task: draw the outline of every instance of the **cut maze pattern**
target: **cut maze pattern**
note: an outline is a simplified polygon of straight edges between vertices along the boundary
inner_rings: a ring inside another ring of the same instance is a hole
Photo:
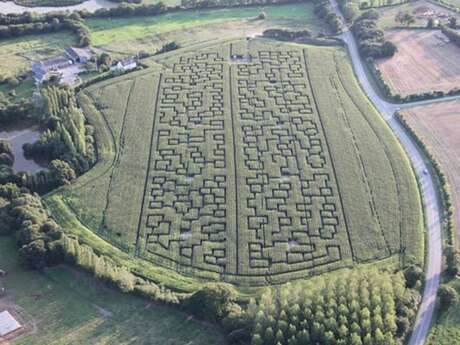
[[[335,264],[350,255],[348,235],[334,170],[321,122],[309,84],[304,55],[302,49],[282,50],[251,49],[247,47],[252,57],[245,63],[232,63],[228,51],[204,52],[182,56],[161,74],[154,114],[152,143],[144,202],[141,213],[138,241],[139,255],[173,266],[190,267],[201,270],[217,272],[223,275],[255,277],[283,274],[295,271],[308,271],[319,266]]]

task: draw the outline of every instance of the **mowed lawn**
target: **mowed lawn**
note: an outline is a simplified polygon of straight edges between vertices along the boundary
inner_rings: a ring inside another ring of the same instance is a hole
[[[190,319],[186,314],[169,307],[153,304],[147,300],[130,295],[125,295],[96,280],[88,274],[63,266],[49,269],[42,273],[23,270],[18,263],[17,250],[12,239],[7,237],[0,237],[0,268],[8,271],[8,276],[2,280],[7,292],[6,297],[0,299],[0,311],[7,306],[14,308],[23,316],[28,326],[35,329],[33,332],[18,339],[15,344],[31,345],[84,344],[118,344],[181,345],[189,344],[200,345],[225,344],[222,336],[217,329]]]

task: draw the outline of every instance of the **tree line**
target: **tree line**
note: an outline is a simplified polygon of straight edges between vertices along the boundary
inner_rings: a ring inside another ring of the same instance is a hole
[[[377,20],[379,17],[379,13],[375,10],[370,10],[365,12],[355,20],[352,27],[352,31],[357,40],[360,53],[363,57],[380,58],[389,57],[393,56],[397,49],[395,45],[392,42],[385,40],[383,31],[377,28]]]
[[[340,34],[342,31],[341,24],[340,20],[336,14],[333,10],[328,0],[314,0],[314,13],[319,17],[323,19],[329,26],[331,31],[335,34]]]
[[[445,26],[441,26],[441,30],[443,34],[449,38],[451,42],[460,47],[460,32],[457,31],[449,27]]]
[[[418,305],[419,293],[408,288],[403,274],[371,269],[369,270],[349,270],[326,277],[317,277],[309,280],[286,284],[280,287],[266,289],[258,301],[252,299],[244,311],[238,315],[230,313],[223,322],[230,334],[229,338],[234,343],[244,343],[250,341],[251,345],[307,345],[311,344],[338,345],[388,345],[397,344],[407,336]]]
[[[0,39],[5,38],[12,38],[32,34],[40,34],[53,32],[57,32],[63,30],[71,30],[77,37],[78,45],[82,47],[91,45],[90,32],[84,21],[78,13],[67,14],[41,15],[32,15],[28,13],[25,13],[21,15],[2,15],[0,18]]]
[[[74,171],[79,175],[87,171],[96,161],[96,155],[93,136],[94,128],[86,123],[82,110],[78,107],[75,95],[74,90],[65,86],[58,86],[50,85],[42,88],[42,94],[44,101],[42,123],[46,124],[46,129],[37,142],[23,145],[26,156],[39,157],[44,158],[50,161],[55,160],[61,160],[67,162]]]

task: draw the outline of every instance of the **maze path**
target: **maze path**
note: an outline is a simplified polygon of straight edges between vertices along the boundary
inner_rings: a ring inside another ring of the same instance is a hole
[[[340,261],[342,257],[341,245],[348,242],[338,190],[331,164],[331,160],[322,128],[308,84],[301,50],[283,51],[257,50],[254,55],[252,64],[239,64],[235,66],[233,76],[236,86],[233,99],[236,105],[237,133],[237,162],[241,162],[237,168],[238,178],[245,183],[238,184],[239,206],[239,228],[246,230],[240,231],[238,250],[243,254],[239,264],[239,274],[258,275],[276,274],[312,268]]]
[[[220,273],[225,276],[261,277],[309,270],[326,265],[335,264],[348,257],[350,252],[347,231],[331,160],[319,115],[316,109],[308,81],[303,53],[301,49],[283,50],[256,49],[249,60],[242,63],[231,63],[228,52],[201,52],[180,57],[161,77],[154,113],[152,145],[143,205],[138,230],[138,255],[177,268],[189,267],[200,270]]]

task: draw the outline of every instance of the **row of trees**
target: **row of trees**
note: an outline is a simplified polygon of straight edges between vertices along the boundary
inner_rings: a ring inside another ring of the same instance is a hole
[[[376,10],[370,10],[365,12],[359,17],[357,18],[352,27],[352,31],[358,42],[359,50],[363,57],[380,58],[389,57],[393,56],[396,51],[396,47],[392,42],[385,40],[383,31],[377,28],[377,20],[380,16]]]
[[[91,41],[90,36],[90,32],[84,21],[81,18],[77,20],[77,19],[66,18],[62,19],[56,17],[49,21],[36,21],[28,23],[3,25],[0,25],[0,39],[5,38],[9,38],[22,36],[32,34],[38,34],[61,31],[62,30],[70,30],[77,35],[78,43],[82,47],[90,45]]]
[[[398,339],[405,337],[410,327],[410,321],[414,314],[418,299],[405,286],[405,281],[403,275],[373,270],[343,272],[328,278],[317,277],[307,281],[284,285],[278,288],[265,290],[258,302],[252,300],[246,309],[237,320],[230,322],[231,314],[227,317],[226,323],[238,328],[231,332],[240,339],[245,338],[241,335],[249,332],[252,345],[306,345],[310,344],[383,345],[397,344]]]
[[[61,241],[62,237],[62,233],[57,225],[50,217],[44,208],[41,200],[38,195],[28,193],[20,189],[16,184],[11,184],[0,185],[0,198],[9,202],[2,208],[1,217],[1,233],[16,233],[18,241],[20,255],[27,267],[39,269],[49,265],[61,262],[63,258],[63,250]]]
[[[247,6],[254,5],[280,4],[290,3],[301,2],[301,0],[181,0],[181,6],[186,9],[195,8],[203,8],[226,7]]]
[[[442,26],[441,29],[443,34],[447,36],[453,43],[460,47],[460,32],[457,31],[451,28],[446,26]]]
[[[85,124],[85,118],[81,110],[77,105],[74,91],[67,87],[49,86],[42,89],[42,94],[44,99],[43,116],[42,122],[46,123],[47,128],[36,143],[23,145],[26,155],[31,156],[38,156],[51,161],[56,159],[67,162],[73,170],[80,174],[88,170],[96,161],[96,154],[94,145],[93,130],[91,126]]]
[[[342,32],[342,28],[340,20],[336,14],[333,10],[328,0],[314,0],[315,5],[314,8],[314,13],[319,17],[325,20],[334,34],[339,34]]]

